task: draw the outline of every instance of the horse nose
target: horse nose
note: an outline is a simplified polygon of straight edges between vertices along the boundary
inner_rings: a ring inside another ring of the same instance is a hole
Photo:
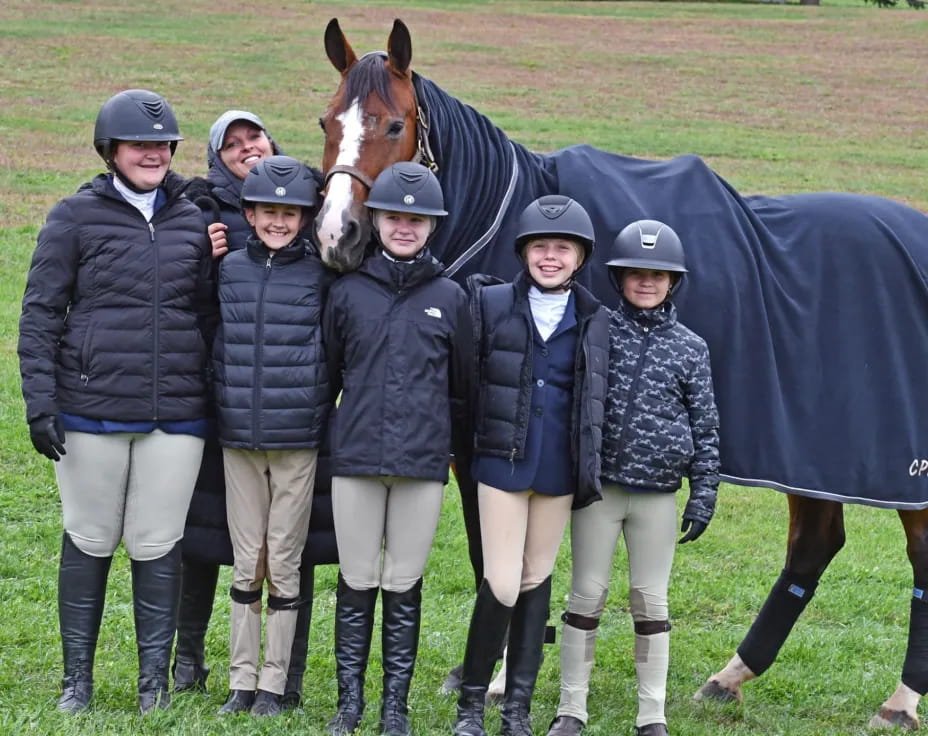
[[[360,226],[358,220],[353,217],[348,217],[344,224],[343,235],[342,239],[343,243],[352,245],[356,243],[360,236]]]

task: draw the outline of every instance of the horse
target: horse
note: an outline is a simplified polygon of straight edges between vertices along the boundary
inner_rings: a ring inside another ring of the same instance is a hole
[[[485,116],[410,69],[413,43],[404,22],[395,20],[385,49],[357,57],[334,18],[325,30],[325,51],[342,78],[320,121],[324,134],[325,199],[313,227],[322,258],[334,269],[352,270],[364,256],[371,229],[362,203],[376,174],[395,161],[418,160],[437,173],[450,212],[434,235],[429,247],[457,281],[479,271],[510,279],[519,267],[512,246],[516,218],[527,203],[544,194],[567,194],[590,212],[599,246],[581,280],[608,306],[618,298],[608,284],[606,244],[629,222],[646,217],[669,223],[684,239],[690,273],[675,298],[681,320],[706,339],[710,349],[721,427],[722,478],[738,485],[772,488],[788,494],[789,526],[785,567],[732,660],[697,691],[694,699],[742,700],[742,685],[770,666],[814,592],[820,577],[845,542],[843,504],[856,503],[896,510],[903,524],[914,581],[907,650],[898,687],[880,706],[870,725],[918,729],[917,704],[928,688],[928,456],[924,443],[928,410],[928,392],[921,390],[928,325],[928,216],[901,203],[874,196],[833,193],[743,197],[694,154],[663,161],[642,160],[578,144],[549,154],[534,153],[509,138]],[[457,467],[471,559],[477,580],[482,576],[476,502],[465,466]]]

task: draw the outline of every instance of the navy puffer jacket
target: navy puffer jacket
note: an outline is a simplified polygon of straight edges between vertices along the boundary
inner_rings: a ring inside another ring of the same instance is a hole
[[[528,298],[531,282],[522,270],[510,286],[489,286],[493,289],[510,288],[513,296],[497,314],[479,289],[472,299],[477,348],[479,352],[479,379],[474,453],[521,459],[524,455],[532,393],[533,320]],[[576,316],[579,326],[570,429],[572,458],[577,484],[572,508],[581,508],[601,497],[600,479],[602,434],[609,351],[608,312],[584,287],[574,284],[574,293]]]
[[[273,252],[252,236],[245,249],[227,254],[220,265],[219,294],[222,321],[213,352],[220,439],[222,446],[245,449],[280,450],[321,447],[332,402],[329,387],[321,323],[326,292],[334,277],[305,240],[298,239],[284,248]]]
[[[670,301],[653,310],[636,309],[623,299],[619,308],[612,313],[610,321],[610,362],[609,385],[606,403],[606,429],[603,448],[603,478],[631,489],[671,492],[679,488],[684,477],[689,477],[690,497],[684,515],[708,523],[713,516],[719,479],[719,418],[714,399],[708,349],[704,340],[676,320],[676,309]]]
[[[342,397],[332,424],[332,475],[394,476],[447,481],[452,443],[452,427],[468,427],[466,415],[473,368],[472,331],[466,296],[461,286],[441,275],[444,266],[425,252],[414,263],[394,263],[378,251],[363,262],[359,269],[338,279],[329,293],[324,320],[326,348],[335,391],[343,387]]]
[[[115,190],[110,176],[103,173],[52,208],[39,235],[24,293],[18,350],[28,419],[64,412],[92,418],[120,421],[165,421],[199,419],[205,416],[207,344],[216,319],[209,244],[200,212],[184,195],[185,179],[169,171],[162,187],[168,200],[148,221]]]

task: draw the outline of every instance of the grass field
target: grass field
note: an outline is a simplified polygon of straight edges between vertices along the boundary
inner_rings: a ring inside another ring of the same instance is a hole
[[[173,105],[187,139],[179,147],[174,168],[184,175],[204,174],[206,131],[219,112],[234,106],[258,111],[287,153],[318,164],[322,138],[316,122],[338,80],[321,47],[324,24],[335,15],[358,52],[382,48],[393,17],[402,17],[413,33],[413,68],[492,117],[511,137],[541,152],[579,141],[650,159],[697,152],[742,192],[853,191],[889,196],[928,211],[926,115],[928,12],[878,9],[848,0],[823,6],[612,2],[373,2],[281,0],[272,4],[167,0],[157,4],[111,0],[7,0],[0,9],[0,136],[0,519],[0,734],[318,733],[335,705],[332,633],[335,569],[319,571],[304,710],[271,722],[214,717],[226,691],[228,603],[220,596],[208,642],[210,694],[178,696],[173,709],[141,720],[135,713],[135,654],[127,560],[121,552],[114,564],[96,669],[96,708],[73,720],[54,712],[61,669],[55,591],[61,520],[51,464],[32,452],[25,429],[15,353],[19,301],[36,233],[49,206],[101,169],[90,140],[99,104],[119,89],[144,86],[163,93]],[[898,682],[904,651],[911,581],[901,528],[893,512],[847,507],[848,541],[771,671],[747,688],[745,706],[694,705],[689,697],[734,652],[782,566],[786,534],[786,500],[774,491],[722,487],[717,518],[701,541],[678,550],[670,605],[674,624],[668,716],[674,735],[863,734],[867,720]],[[411,703],[417,734],[450,733],[454,701],[436,694],[445,673],[461,656],[473,593],[456,493],[451,488],[427,573],[422,645]],[[621,553],[596,655],[589,735],[632,734],[635,706],[631,627]],[[544,734],[558,698],[557,651],[549,647],[534,701],[535,730]],[[376,645],[368,677],[369,710],[362,733],[375,734],[380,671]],[[569,562],[561,550],[552,611],[562,610],[569,582]]]

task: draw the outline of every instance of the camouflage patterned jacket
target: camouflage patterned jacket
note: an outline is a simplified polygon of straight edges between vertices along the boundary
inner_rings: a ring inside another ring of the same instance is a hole
[[[654,310],[639,310],[624,301],[610,316],[610,366],[603,435],[602,475],[604,482],[616,483],[629,490],[672,492],[680,488],[683,477],[689,478],[690,496],[683,517],[708,523],[713,515],[719,479],[719,420],[714,398],[708,349],[704,340],[677,321],[675,307],[669,302]]]

